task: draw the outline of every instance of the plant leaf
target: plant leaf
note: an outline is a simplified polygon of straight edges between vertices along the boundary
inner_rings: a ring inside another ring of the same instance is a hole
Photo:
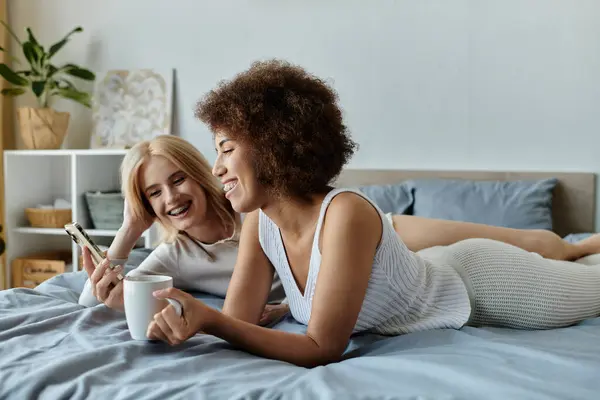
[[[22,45],[22,44],[18,37],[16,35],[12,30],[8,24],[7,24],[2,20],[0,20],[0,23],[6,28],[9,33],[21,47]]]
[[[40,65],[41,69],[45,69],[47,68],[48,54],[42,49],[41,48],[41,52]]]
[[[89,70],[87,69],[81,68],[75,65],[71,64],[67,64],[65,67],[61,68],[64,72],[72,76],[85,80],[91,81],[95,79],[95,74]]]
[[[40,97],[43,93],[45,88],[46,82],[47,81],[34,81],[31,86],[32,88],[32,90],[36,97]]]
[[[53,76],[59,69],[55,66],[51,64],[49,64],[47,68],[47,78],[49,78]]]
[[[83,28],[79,26],[78,26],[70,32],[60,41],[54,44],[50,47],[48,55],[48,59],[49,59],[61,49],[68,41],[70,36],[75,33],[82,32]]]
[[[63,79],[59,79],[57,82],[58,87],[63,88],[69,88],[75,90],[77,90],[73,83],[66,79],[62,78]],[[61,86],[62,83],[65,86]]]
[[[69,99],[73,100],[91,109],[91,97],[88,92],[83,92],[73,89],[64,88],[60,88],[55,92],[60,96]]]
[[[25,89],[21,88],[5,88],[7,89],[3,89],[1,92],[2,95],[11,96],[18,96],[23,94],[26,92]]]
[[[33,45],[40,47],[42,47],[39,42],[38,42],[34,36],[32,31],[29,26],[28,28],[27,26],[26,30],[28,34],[29,40]]]
[[[40,55],[37,50],[35,44],[32,44],[34,43],[28,41],[23,44],[23,52],[26,58],[33,68],[34,69],[39,66],[40,56]]]
[[[29,86],[29,81],[23,77],[17,74],[9,67],[4,63],[0,63],[0,75],[9,82],[15,85],[20,86]]]

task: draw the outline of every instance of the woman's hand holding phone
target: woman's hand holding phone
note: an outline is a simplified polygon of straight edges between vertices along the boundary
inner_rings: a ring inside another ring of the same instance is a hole
[[[88,275],[90,282],[93,295],[102,303],[111,308],[124,311],[123,296],[123,281],[119,279],[119,275],[123,270],[122,266],[118,266],[113,269],[110,268],[110,260],[106,258],[96,266],[93,261],[89,250],[85,246],[82,250],[83,256],[83,266]]]

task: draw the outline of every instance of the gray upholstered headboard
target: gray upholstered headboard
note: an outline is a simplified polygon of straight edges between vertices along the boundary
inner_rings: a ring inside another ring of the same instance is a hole
[[[594,173],[563,172],[512,172],[490,171],[446,171],[424,170],[379,170],[345,169],[336,181],[334,186],[350,186],[397,183],[405,180],[434,178],[443,179],[498,180],[502,181],[542,179],[554,177],[558,179],[558,184],[554,192],[553,203],[553,231],[562,236],[571,233],[594,232],[595,226],[596,198],[596,177]]]

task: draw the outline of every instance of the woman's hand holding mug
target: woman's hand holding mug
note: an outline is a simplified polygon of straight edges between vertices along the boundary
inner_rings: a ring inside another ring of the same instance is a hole
[[[215,313],[216,311],[195,298],[191,295],[174,287],[154,292],[154,298],[166,300],[174,300],[181,305],[181,313],[177,313],[177,308],[171,305],[165,308],[160,312],[154,315],[154,319],[150,324],[147,331],[148,338],[152,339],[161,340],[171,345],[177,345],[184,342],[191,337],[202,331],[203,324],[209,319],[210,313]]]

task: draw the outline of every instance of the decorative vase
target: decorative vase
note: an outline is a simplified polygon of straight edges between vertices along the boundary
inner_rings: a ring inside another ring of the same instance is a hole
[[[64,140],[70,119],[69,112],[58,112],[51,108],[36,108],[24,107],[17,110],[17,117],[19,124],[20,134],[27,149],[60,149]]]

